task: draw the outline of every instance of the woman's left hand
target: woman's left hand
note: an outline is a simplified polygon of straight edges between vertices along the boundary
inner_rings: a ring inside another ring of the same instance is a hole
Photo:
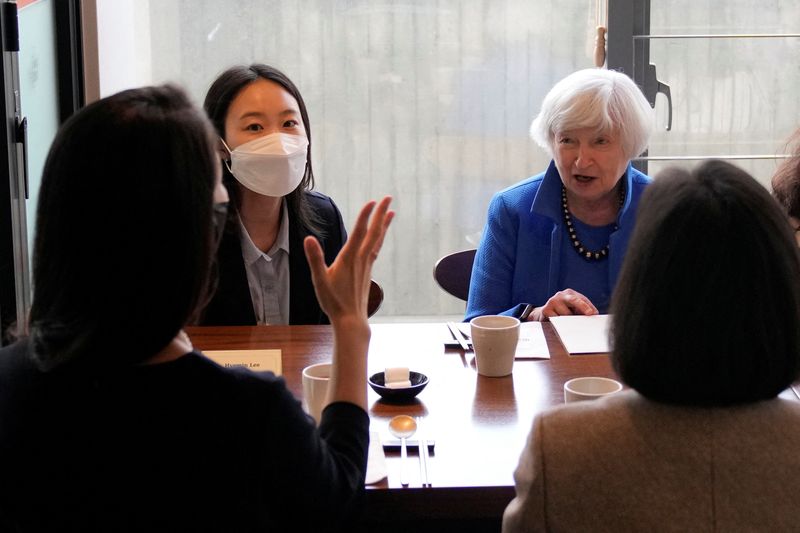
[[[587,297],[578,292],[568,288],[555,294],[546,302],[544,306],[535,308],[530,314],[528,318],[529,321],[547,321],[553,316],[576,315],[594,315],[598,314],[598,310]]]

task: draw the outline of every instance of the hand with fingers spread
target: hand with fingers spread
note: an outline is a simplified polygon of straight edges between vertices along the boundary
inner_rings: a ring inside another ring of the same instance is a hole
[[[366,409],[366,363],[370,334],[367,318],[367,307],[372,265],[377,258],[387,230],[394,216],[394,212],[388,209],[392,198],[387,196],[378,203],[371,201],[364,206],[346,243],[331,266],[325,265],[322,249],[314,237],[307,237],[304,246],[311,272],[317,298],[323,311],[328,315],[334,330],[334,348],[331,377],[328,394],[330,402],[347,401]]]
[[[552,317],[556,316],[575,315],[593,315],[598,314],[598,310],[587,297],[580,293],[571,289],[566,289],[555,294],[542,306],[535,308],[528,318],[529,321],[547,321]]]

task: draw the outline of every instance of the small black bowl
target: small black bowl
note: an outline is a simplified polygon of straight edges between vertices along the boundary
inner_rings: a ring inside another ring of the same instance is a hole
[[[400,403],[411,400],[415,397],[425,388],[429,381],[427,376],[421,373],[410,371],[409,373],[410,387],[402,388],[389,388],[385,386],[385,377],[384,372],[376,373],[369,377],[369,384],[373,390],[385,400],[389,402]]]

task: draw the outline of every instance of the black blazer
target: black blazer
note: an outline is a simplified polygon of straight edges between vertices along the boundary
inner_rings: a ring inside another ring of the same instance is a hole
[[[316,236],[323,248],[326,264],[330,265],[344,244],[347,236],[340,211],[331,198],[314,191],[306,191],[306,198],[311,208],[315,213],[324,232],[322,236],[295,222],[289,216],[289,234],[290,308],[289,325],[313,324],[329,324],[329,319],[322,311],[316,298],[308,265],[303,248],[303,239],[310,234]],[[238,228],[235,220],[229,219],[217,252],[218,284],[213,297],[203,313],[200,326],[256,325],[256,321],[243,259]]]

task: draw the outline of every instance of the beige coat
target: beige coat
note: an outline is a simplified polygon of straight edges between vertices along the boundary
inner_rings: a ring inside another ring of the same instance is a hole
[[[800,531],[800,402],[778,399],[731,408],[708,409],[676,407],[649,401],[631,390],[600,401],[579,403],[555,408],[538,416],[515,474],[517,495],[504,512],[503,532],[532,531],[710,531]]]

